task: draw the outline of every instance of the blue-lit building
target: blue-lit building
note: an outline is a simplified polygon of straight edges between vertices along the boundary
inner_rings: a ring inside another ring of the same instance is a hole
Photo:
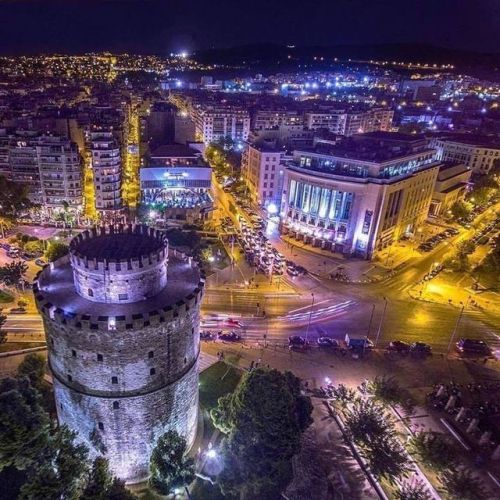
[[[306,243],[336,252],[360,255],[370,259],[379,251],[404,237],[412,237],[427,217],[440,164],[434,157],[434,150],[428,149],[424,137],[382,132],[355,135],[337,145],[318,143],[313,149],[296,150],[291,161],[286,163],[284,184],[281,208],[281,232]]]
[[[140,169],[141,203],[157,213],[160,218],[193,221],[199,219],[205,219],[213,209],[213,198],[211,186],[212,169],[207,166],[177,166],[175,167],[150,167]]]

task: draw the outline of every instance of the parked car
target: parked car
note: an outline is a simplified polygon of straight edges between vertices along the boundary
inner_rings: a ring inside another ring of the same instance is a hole
[[[458,351],[462,354],[472,354],[487,355],[491,355],[491,350],[489,346],[485,342],[481,340],[471,339],[466,339],[462,338],[456,343],[456,347]]]
[[[233,342],[242,340],[241,339],[241,335],[240,335],[232,330],[231,332],[221,333],[217,337],[221,340]]]
[[[412,355],[421,356],[425,356],[430,355],[432,354],[432,350],[431,346],[425,343],[421,342],[415,342],[410,345],[410,352]]]
[[[40,258],[39,258],[35,260],[35,264],[38,266],[43,268],[44,267],[48,264],[44,259]]]
[[[323,347],[333,347],[335,348],[339,347],[339,342],[335,339],[333,339],[329,337],[322,336],[317,339],[317,342],[318,346]]]
[[[290,336],[288,340],[289,342],[289,346],[292,347],[302,347],[307,345],[309,343],[303,337],[299,336]]]
[[[200,334],[200,339],[202,340],[211,341],[209,340],[214,340],[216,336],[215,335],[212,331],[201,331]]]
[[[365,350],[372,349],[374,346],[373,342],[365,336],[361,337],[353,337],[346,333],[345,340],[346,344],[349,349],[356,350]]]
[[[27,311],[26,310],[24,307],[14,307],[16,308],[11,308],[9,311],[10,314],[26,314]]]
[[[410,345],[402,341],[398,340],[393,340],[395,341],[391,341],[387,347],[387,350],[399,353],[404,354],[408,353],[410,350]]]

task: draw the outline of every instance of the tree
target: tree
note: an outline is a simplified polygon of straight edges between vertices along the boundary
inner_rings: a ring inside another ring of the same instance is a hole
[[[35,241],[28,241],[24,246],[24,250],[29,253],[34,254],[39,254],[43,253],[44,249],[44,245],[43,241],[39,240]]]
[[[471,213],[471,209],[470,205],[462,201],[456,201],[450,208],[452,216],[456,220],[466,219],[470,214]]]
[[[79,497],[79,500],[132,500],[138,498],[133,494],[125,487],[124,482],[113,476],[110,471],[108,460],[103,457],[96,457],[93,462],[91,469],[87,479],[86,485],[82,493]]]
[[[482,481],[469,470],[461,468],[463,469],[457,469],[447,470],[441,473],[438,477],[444,487],[444,491],[449,498],[460,500],[476,500],[485,499],[488,497],[484,489]]]
[[[396,500],[431,500],[432,496],[428,493],[427,489],[423,483],[419,481],[415,481],[414,483],[407,482],[403,483],[400,489],[396,494]]]
[[[27,377],[15,379],[9,378],[0,381],[0,471],[5,467],[12,466],[20,470],[29,469],[42,453],[47,444],[49,437],[49,417],[42,407],[40,395],[31,385]]]
[[[475,250],[475,246],[474,242],[470,240],[460,242],[457,246],[457,252],[459,256],[462,255],[468,255],[472,254]]]
[[[72,432],[65,426],[61,426],[51,435],[46,447],[44,448],[30,474],[28,480],[20,490],[19,500],[37,500],[41,498],[48,500],[75,499],[82,488],[88,471],[89,465],[87,460],[88,450],[85,445],[75,443],[76,433]]]
[[[45,257],[49,262],[53,262],[61,258],[69,253],[69,248],[66,244],[59,242],[55,241],[51,241],[45,253]]]
[[[421,432],[414,435],[410,441],[410,446],[412,450],[426,466],[432,469],[442,470],[450,468],[456,461],[456,451],[444,436],[438,433],[430,432]]]
[[[17,371],[18,376],[24,376],[28,377],[33,387],[39,388],[41,386],[45,373],[45,367],[46,363],[44,357],[39,354],[35,353],[31,353],[26,355],[22,362],[19,365]]]
[[[160,494],[168,494],[176,488],[184,486],[190,483],[194,478],[195,467],[193,459],[185,456],[186,450],[186,440],[175,431],[168,431],[160,437],[152,453],[150,460],[150,469],[151,473],[150,482],[151,486]]]
[[[335,400],[340,402],[341,405],[345,408],[347,404],[355,401],[356,397],[356,392],[352,389],[349,388],[343,384],[338,384],[338,386],[333,389],[333,395]]]
[[[28,186],[23,183],[14,182],[7,179],[2,175],[0,178],[0,214],[4,216],[11,217],[11,216],[15,217],[18,211],[27,209],[33,206],[28,197]]]
[[[231,496],[242,494],[253,498],[268,499],[277,498],[290,480],[292,475],[291,459],[300,449],[301,435],[312,422],[312,405],[309,398],[301,394],[300,380],[289,372],[282,373],[276,370],[257,369],[245,374],[234,393],[220,399],[217,410],[211,413],[212,418],[219,429],[226,433],[222,446],[222,456],[225,466],[218,478],[223,494]]]
[[[24,278],[24,276],[28,269],[28,265],[23,261],[14,261],[4,265],[0,267],[0,282],[4,283],[7,286],[17,286]]]
[[[392,483],[397,478],[408,473],[412,470],[408,457],[400,443],[391,436],[386,436],[378,438],[376,442],[371,442],[369,446],[361,446],[361,453],[369,464],[371,472],[378,478],[384,478]]]
[[[386,405],[395,404],[399,403],[403,399],[402,390],[395,377],[381,376],[376,376],[374,380],[368,383],[367,388],[368,393],[374,396],[377,400]]]
[[[393,430],[393,422],[389,417],[385,415],[383,409],[370,400],[357,400],[352,406],[352,408],[346,411],[346,417],[345,421],[348,433],[351,439],[360,444],[368,445],[373,442],[377,442],[391,434]]]

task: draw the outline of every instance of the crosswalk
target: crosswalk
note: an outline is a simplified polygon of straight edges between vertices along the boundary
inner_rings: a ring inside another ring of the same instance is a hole
[[[218,362],[218,357],[204,352],[201,352],[199,358],[198,362],[198,366],[199,372],[201,372],[205,370],[214,364]]]

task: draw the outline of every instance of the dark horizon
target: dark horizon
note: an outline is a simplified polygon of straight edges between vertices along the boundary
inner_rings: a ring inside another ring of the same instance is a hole
[[[218,0],[215,6],[204,0],[187,0],[183,2],[157,0],[0,0],[0,17],[2,24],[0,35],[0,54],[10,55],[50,53],[74,54],[105,51],[116,53],[124,52],[165,55],[171,52],[200,51],[212,48],[226,48],[265,43],[285,45],[314,46],[402,44],[414,43],[481,53],[495,53],[499,51],[500,37],[494,20],[500,18],[500,5],[494,0],[476,0],[472,6],[456,0],[417,0],[411,3],[392,0],[367,4],[365,0],[319,0],[311,7],[297,1],[276,0],[272,2],[256,0],[250,4],[228,0]]]

